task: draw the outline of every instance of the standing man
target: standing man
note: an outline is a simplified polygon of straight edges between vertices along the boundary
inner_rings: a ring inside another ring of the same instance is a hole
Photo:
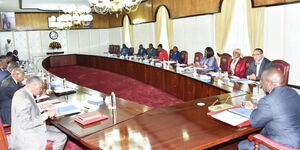
[[[300,149],[300,108],[299,110],[300,102],[300,97],[298,93],[294,90],[284,85],[284,74],[279,70],[274,68],[266,71],[262,74],[261,84],[264,91],[269,93],[268,95],[259,100],[258,104],[255,104],[249,101],[246,101],[243,103],[246,109],[252,109],[253,111],[250,117],[250,123],[252,127],[257,128],[263,128],[260,134],[261,134],[274,141],[289,147],[296,148]],[[239,143],[239,150],[254,150],[254,143],[247,140],[245,140]],[[261,146],[262,150],[268,149],[265,146]]]
[[[247,79],[253,80],[255,81],[259,81],[263,72],[264,71],[274,67],[273,63],[268,59],[264,57],[263,50],[260,48],[256,48],[253,53],[254,60],[250,65],[246,72]]]
[[[13,50],[13,44],[12,44],[10,39],[7,39],[7,43],[5,45],[5,50],[3,54],[4,55],[5,55],[9,52],[12,52]]]
[[[159,60],[161,61],[165,60],[163,61],[167,61],[169,57],[168,58],[168,54],[166,50],[164,50],[162,44],[159,44],[158,47],[159,56],[158,57]]]
[[[34,95],[40,95],[42,91],[43,86],[43,82],[38,76],[33,76],[26,81],[26,86],[22,88],[15,93],[13,97],[12,104],[12,114],[11,119],[12,117],[11,132],[11,145],[12,149],[17,150],[21,149],[32,150],[44,150],[46,146],[48,140],[53,141],[53,150],[63,150],[64,146],[67,139],[66,135],[61,132],[56,128],[52,126],[46,126],[45,121],[49,117],[54,117],[58,114],[57,110],[52,110],[41,113],[34,99]]]
[[[14,93],[22,87],[22,82],[24,79],[24,71],[20,68],[14,68],[12,71],[11,76],[7,77],[9,78],[4,79],[0,87],[0,113],[2,121],[5,124],[11,124],[11,108],[12,100]]]

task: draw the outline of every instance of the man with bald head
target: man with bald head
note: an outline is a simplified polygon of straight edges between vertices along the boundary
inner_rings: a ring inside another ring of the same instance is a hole
[[[43,150],[46,148],[47,140],[53,141],[53,150],[63,150],[65,143],[67,139],[67,136],[61,132],[56,128],[52,126],[46,126],[45,121],[49,117],[54,117],[58,114],[58,110],[49,110],[41,113],[35,101],[34,96],[41,94],[43,89],[43,82],[38,76],[34,76],[29,78],[26,82],[26,86],[20,89],[14,94],[12,102],[11,116],[12,120],[11,129],[11,149],[16,150],[26,149],[27,150]]]
[[[11,109],[12,99],[15,92],[23,86],[21,84],[24,79],[24,72],[22,69],[18,68],[14,68],[12,71],[12,75],[5,79],[4,79],[0,87],[0,113],[2,121],[5,124],[11,124]]]
[[[286,146],[296,148],[300,148],[300,108],[299,110],[300,102],[300,97],[296,91],[284,85],[284,77],[283,73],[279,70],[274,68],[274,69],[267,70],[262,74],[261,83],[262,87],[265,92],[269,94],[259,100],[258,104],[253,103],[249,101],[246,101],[243,103],[246,109],[252,109],[253,111],[250,117],[250,123],[252,127],[257,128],[263,128],[260,134],[274,141],[282,144]],[[239,143],[239,150],[254,150],[254,142],[246,140]],[[260,146],[262,150],[269,149],[264,146]]]

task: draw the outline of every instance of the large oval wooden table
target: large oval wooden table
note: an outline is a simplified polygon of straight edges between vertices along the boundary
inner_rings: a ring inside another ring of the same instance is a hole
[[[143,150],[152,149],[176,149],[180,150],[189,149],[217,149],[228,145],[258,130],[250,127],[238,128],[225,124],[213,119],[207,115],[208,107],[217,100],[238,105],[245,100],[250,99],[251,93],[251,86],[229,82],[219,82],[215,79],[208,83],[203,82],[188,74],[183,74],[134,61],[102,56],[82,55],[72,54],[74,55],[64,55],[50,56],[43,60],[42,66],[47,70],[53,67],[72,65],[80,65],[109,71],[127,76],[153,86],[179,98],[185,101],[184,103],[167,107],[157,108],[153,108],[126,100],[119,98],[117,100],[117,108],[114,110],[108,109],[105,104],[101,105],[98,111],[109,116],[109,119],[94,125],[83,127],[73,121],[74,116],[65,117],[52,121],[52,123],[67,134],[68,136],[86,149],[139,149]],[[77,93],[67,96],[59,98],[71,103],[76,103],[80,105],[91,98],[101,98],[107,94],[70,83],[77,89]],[[197,106],[199,102],[205,103],[205,106]]]

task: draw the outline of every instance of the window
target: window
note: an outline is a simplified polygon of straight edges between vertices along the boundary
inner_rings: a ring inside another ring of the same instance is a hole
[[[131,27],[128,15],[126,15],[123,20],[123,43],[126,44],[127,47],[132,47],[133,45],[133,40],[132,25]]]
[[[169,15],[167,10],[165,6],[161,6],[163,7],[160,7],[157,13],[156,24],[156,44],[162,44],[164,49],[168,50],[172,47],[173,43],[173,33],[172,22],[169,18]]]

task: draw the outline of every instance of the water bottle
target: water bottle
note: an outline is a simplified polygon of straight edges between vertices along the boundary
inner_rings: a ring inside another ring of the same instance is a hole
[[[111,109],[116,109],[116,97],[114,92],[112,92],[111,95]]]

